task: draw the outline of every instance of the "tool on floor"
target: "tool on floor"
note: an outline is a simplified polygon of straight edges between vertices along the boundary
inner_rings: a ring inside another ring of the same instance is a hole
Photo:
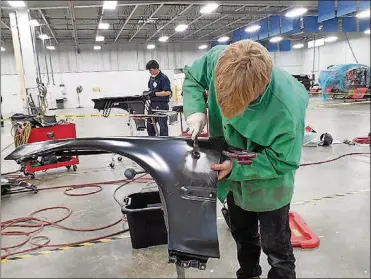
[[[2,196],[6,195],[22,193],[26,192],[30,192],[37,193],[38,191],[37,187],[33,184],[29,183],[30,182],[20,180],[16,178],[5,175],[1,175],[1,194]]]

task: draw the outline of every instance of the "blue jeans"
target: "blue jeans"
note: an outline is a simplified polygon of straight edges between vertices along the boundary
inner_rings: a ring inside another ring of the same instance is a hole
[[[156,123],[155,125],[159,124],[160,128],[160,136],[168,136],[168,118],[166,117],[162,117],[160,118],[156,118]],[[151,102],[150,107],[152,108],[150,109],[165,110],[169,110],[169,104],[166,102]],[[154,126],[151,121],[152,120],[148,120],[147,123],[147,131],[149,136],[156,136],[156,132]]]

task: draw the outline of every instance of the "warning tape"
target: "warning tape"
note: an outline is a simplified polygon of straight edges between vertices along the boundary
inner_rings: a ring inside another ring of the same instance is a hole
[[[91,246],[104,243],[108,243],[116,240],[127,239],[131,237],[128,233],[124,235],[116,236],[102,239],[90,242],[85,242],[85,243],[68,246],[61,247],[48,250],[43,250],[38,252],[12,257],[7,258],[1,260],[1,263],[4,263],[18,260],[31,258],[35,256],[52,254],[57,252],[70,250],[74,248],[85,247]],[[294,203],[291,205],[301,205],[315,202],[320,201],[331,199],[362,193],[371,191],[369,189],[364,189],[362,190],[350,191],[342,194],[338,194],[321,197]],[[223,220],[225,217],[221,216],[216,219]]]
[[[97,114],[61,114],[55,115],[57,119],[58,118],[66,119],[67,118],[106,118],[101,114],[95,113]],[[371,101],[360,101],[358,102],[343,103],[331,104],[320,104],[309,106],[307,107],[310,109],[320,108],[322,107],[326,108],[329,107],[336,107],[353,105],[358,104],[364,104],[371,103]],[[126,113],[113,113],[108,116],[110,117],[126,117],[130,114]],[[7,121],[11,120],[11,117],[7,117],[2,120]],[[42,118],[42,116],[36,116],[36,118]]]
[[[59,114],[54,116],[57,118],[61,118],[63,119],[70,118],[107,118],[100,114]],[[110,117],[126,117],[130,114],[126,113],[113,113],[108,116]],[[11,117],[7,117],[2,120],[6,121],[10,121],[11,119]],[[41,116],[36,116],[36,118],[44,118]]]
[[[367,104],[371,103],[371,101],[360,101],[358,102],[341,103],[329,104],[320,104],[309,106],[307,107],[310,109],[318,108],[325,107],[323,108],[336,107],[347,106],[351,105],[360,104]]]
[[[90,242],[86,242],[84,243],[61,247],[48,250],[44,250],[37,252],[28,254],[24,254],[19,256],[11,257],[4,259],[1,260],[1,263],[3,263],[24,259],[28,259],[36,256],[52,254],[57,252],[70,250],[74,248],[84,247],[91,246],[103,243],[108,243],[117,240],[130,238],[130,235],[126,234],[124,235],[116,236],[102,239]]]

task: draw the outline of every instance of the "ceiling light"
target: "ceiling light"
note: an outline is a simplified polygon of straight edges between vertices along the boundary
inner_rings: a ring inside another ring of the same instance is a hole
[[[289,11],[285,14],[286,17],[291,18],[297,17],[302,15],[306,13],[308,10],[307,8],[301,7],[300,8],[296,8]]]
[[[206,5],[200,9],[200,13],[204,14],[208,14],[216,10],[219,6],[220,5],[215,3],[211,3]]]
[[[161,36],[159,39],[160,42],[165,42],[170,38],[167,36]]]
[[[175,31],[178,32],[184,32],[188,27],[188,25],[186,24],[179,24],[179,25],[175,27]]]
[[[8,1],[8,4],[13,7],[15,8],[19,8],[26,7],[26,5],[24,1]]]
[[[96,36],[96,40],[97,42],[101,42],[104,41],[105,37],[103,36]]]
[[[94,45],[94,50],[101,50],[101,46],[97,45],[95,47]]]
[[[32,26],[36,26],[34,27],[40,26],[40,23],[35,19],[33,19],[29,21],[29,24]]]
[[[369,18],[370,16],[370,9],[369,9],[362,11],[356,14],[356,17],[361,18]]]
[[[370,29],[368,29],[363,32],[366,34],[370,34]]]
[[[46,34],[39,34],[38,38],[39,36],[39,39],[44,40],[51,38]]]
[[[4,47],[1,47],[1,50],[2,52],[6,50]]]
[[[274,37],[269,40],[271,43],[275,43],[280,42],[283,38],[278,36],[276,37]]]
[[[218,42],[227,42],[229,39],[229,37],[225,36],[221,37],[218,39]]]
[[[299,49],[304,47],[304,44],[300,43],[298,44],[293,45],[294,50],[295,49]]]
[[[249,26],[245,28],[245,32],[251,33],[254,32],[258,31],[261,27],[260,25],[252,25],[250,26]]]
[[[147,49],[149,49],[150,50],[155,48],[155,45],[153,44],[149,44],[148,46],[147,44]]]
[[[46,46],[47,49],[51,50],[55,50],[55,46]]]
[[[339,38],[335,36],[331,36],[324,39],[325,42],[333,42],[337,40]]]
[[[100,22],[98,28],[101,29],[109,29],[109,23],[105,23],[101,22],[101,24]]]
[[[204,44],[202,46],[201,44],[198,48],[201,50],[209,48],[208,47],[208,45]]]
[[[104,1],[103,5],[103,9],[106,10],[115,10],[115,9],[117,5],[117,1]]]

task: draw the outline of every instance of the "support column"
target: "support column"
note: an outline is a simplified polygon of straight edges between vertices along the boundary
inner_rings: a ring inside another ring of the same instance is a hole
[[[17,71],[20,83],[20,94],[22,99],[23,113],[27,114],[28,112],[28,107],[27,96],[26,85],[24,77],[24,71],[22,57],[21,49],[19,39],[17,24],[16,15],[13,11],[9,15],[10,20],[10,24],[12,35],[12,37],[14,52],[15,59]]]
[[[14,50],[17,66],[18,74],[20,78],[21,88],[21,95],[23,102],[24,109],[28,114],[30,97],[32,96],[35,106],[39,107],[37,82],[36,81],[37,75],[36,60],[33,41],[31,34],[31,28],[29,24],[29,15],[28,10],[24,9],[16,10],[16,14],[12,13],[10,15]]]

